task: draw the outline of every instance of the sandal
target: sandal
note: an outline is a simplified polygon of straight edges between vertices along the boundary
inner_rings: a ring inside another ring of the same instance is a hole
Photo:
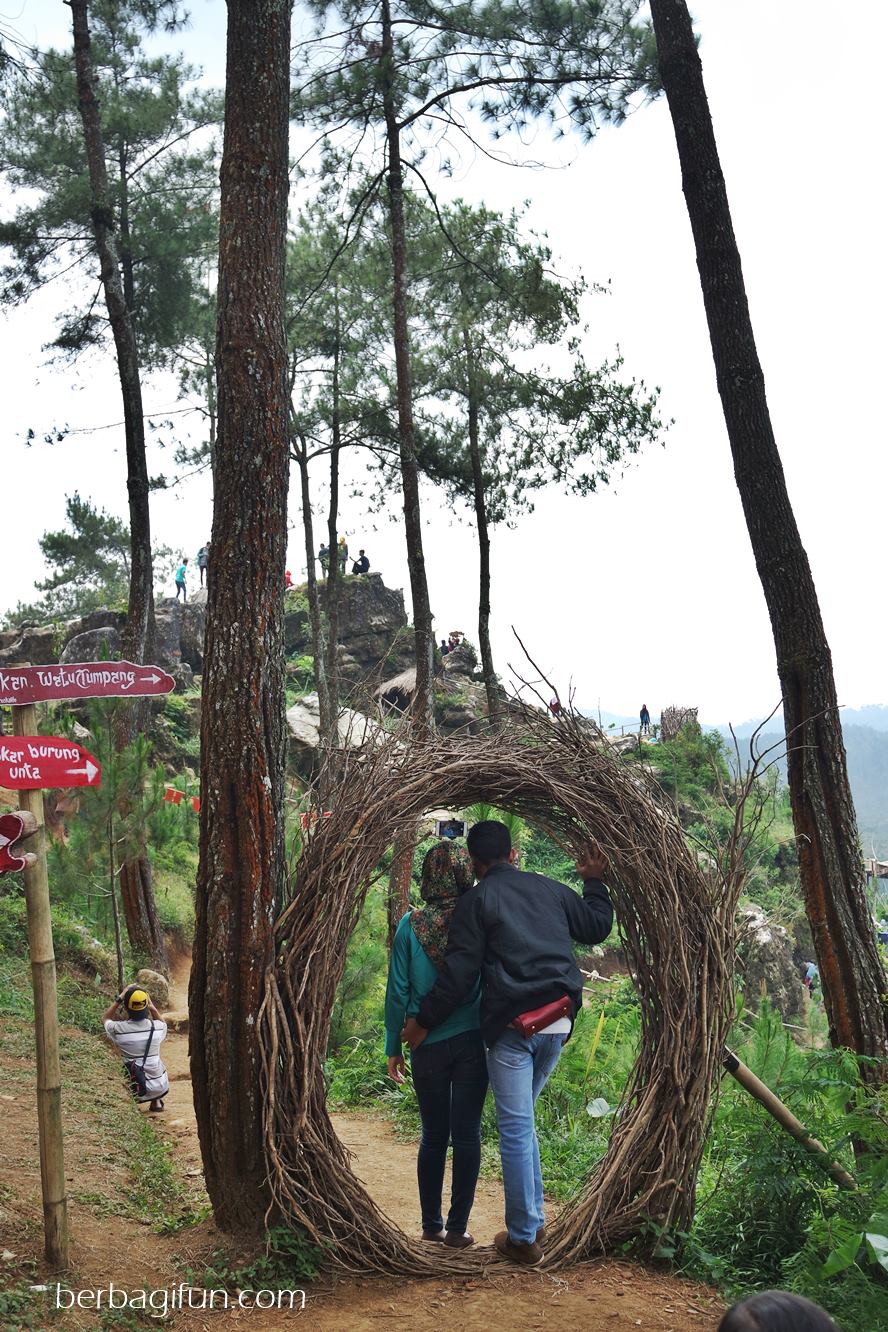
[[[159,1098],[152,1101],[149,1107],[149,1113],[158,1113],[164,1110],[164,1100]]]

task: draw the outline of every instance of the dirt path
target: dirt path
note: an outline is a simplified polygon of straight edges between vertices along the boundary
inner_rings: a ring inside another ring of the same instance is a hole
[[[503,1332],[551,1327],[566,1322],[590,1332],[610,1332],[639,1327],[662,1332],[685,1332],[716,1327],[723,1306],[712,1290],[632,1265],[608,1261],[583,1265],[566,1276],[511,1271],[499,1265],[469,1278],[439,1282],[393,1280],[335,1281],[310,1287],[305,1314],[228,1313],[222,1319],[256,1332],[266,1332],[300,1322],[320,1332],[369,1332],[389,1323],[420,1332],[435,1332],[455,1322],[462,1332]],[[331,1117],[335,1130],[353,1155],[353,1169],[386,1214],[409,1235],[419,1234],[415,1168],[415,1145],[398,1139],[387,1121],[365,1114],[335,1113]],[[172,1085],[165,1115],[153,1121],[169,1137],[188,1174],[200,1171],[200,1157],[188,1069],[187,1034],[171,1031],[163,1050]],[[481,1180],[470,1224],[478,1244],[489,1244],[503,1225],[503,1202],[500,1182]],[[175,969],[169,999],[180,1026],[187,1012],[188,964],[183,962]],[[174,1325],[183,1329],[206,1326],[191,1315],[181,1315]]]
[[[384,1279],[346,1280],[327,1275],[307,1287],[306,1310],[265,1312],[255,1309],[177,1311],[164,1325],[181,1332],[206,1332],[229,1327],[258,1332],[301,1326],[316,1332],[371,1332],[389,1324],[418,1332],[437,1332],[455,1323],[462,1332],[507,1332],[569,1325],[590,1332],[617,1332],[640,1327],[655,1332],[692,1332],[715,1329],[723,1306],[713,1290],[623,1262],[590,1262],[558,1275],[513,1270],[500,1263],[486,1267],[479,1252],[478,1270],[465,1278],[424,1281]],[[100,1051],[89,1034],[70,1032],[75,1052],[66,1082],[66,1157],[72,1242],[72,1268],[66,1284],[75,1292],[107,1288],[109,1280],[120,1290],[170,1290],[184,1280],[199,1288],[210,1257],[221,1248],[237,1266],[230,1244],[210,1220],[168,1236],[119,1217],[132,1175],[112,1133],[99,1131],[125,1093],[113,1057]],[[4,1286],[4,1263],[13,1262],[18,1283],[56,1280],[41,1263],[41,1219],[35,1116],[32,1032],[20,1022],[0,1031],[0,1112],[4,1121],[0,1160],[0,1291]],[[414,1143],[399,1141],[386,1121],[361,1114],[337,1114],[332,1122],[353,1155],[353,1168],[392,1220],[412,1236],[418,1233]],[[148,1117],[151,1128],[170,1142],[177,1163],[197,1196],[202,1195],[202,1173],[188,1065],[187,1006],[188,965],[177,967],[171,988],[170,1017],[177,1016],[163,1049],[171,1086],[165,1114]],[[498,1182],[481,1181],[471,1225],[479,1244],[488,1244],[502,1224],[502,1195]],[[60,1329],[97,1332],[95,1316],[75,1311],[52,1320]],[[99,1109],[91,1086],[77,1075],[85,1058],[96,1060],[95,1075],[109,1088]],[[0,1329],[22,1326],[4,1320],[0,1307]],[[104,1321],[101,1327],[134,1326]]]

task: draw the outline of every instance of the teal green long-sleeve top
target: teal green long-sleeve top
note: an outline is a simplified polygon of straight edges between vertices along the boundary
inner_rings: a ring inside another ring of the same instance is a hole
[[[385,1000],[385,1052],[388,1057],[402,1054],[401,1031],[408,1016],[416,1016],[421,1000],[431,990],[438,978],[438,973],[413,931],[409,911],[399,922],[392,945]],[[480,974],[469,999],[454,1010],[446,1020],[429,1032],[425,1041],[429,1044],[452,1037],[466,1031],[480,1029]]]

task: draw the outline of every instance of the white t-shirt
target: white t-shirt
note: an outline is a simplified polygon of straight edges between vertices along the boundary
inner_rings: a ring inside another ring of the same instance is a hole
[[[570,1033],[572,1025],[570,1019],[565,1017],[554,1020],[550,1025],[545,1028],[540,1030],[537,1034],[553,1034]]]
[[[159,1056],[160,1046],[167,1034],[167,1024],[161,1019],[151,1019],[137,1022],[130,1019],[120,1021],[111,1019],[104,1021],[105,1032],[114,1041],[124,1060],[136,1059],[140,1065],[146,1049],[152,1020],[154,1027],[147,1056],[145,1060],[146,1096],[138,1099],[156,1099],[169,1093],[169,1083],[166,1070]]]

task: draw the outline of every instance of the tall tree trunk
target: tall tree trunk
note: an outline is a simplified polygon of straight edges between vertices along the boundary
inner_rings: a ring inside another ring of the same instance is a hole
[[[866,901],[864,873],[843,745],[831,659],[810,568],[792,510],[767,405],[764,380],[757,353],[737,245],[690,17],[684,0],[651,0],[661,79],[667,95],[681,163],[683,187],[692,228],[716,372],[740,495],[774,636],[788,742],[788,777],[806,910],[812,931],[833,1043],[882,1061],[863,1069],[863,1078],[876,1083],[888,1075],[888,1008],[885,1001],[886,982]]]
[[[393,320],[400,459],[408,568],[410,577],[416,663],[416,685],[411,712],[413,725],[422,736],[430,734],[433,727],[433,690],[434,646],[432,619],[423,552],[418,465],[415,451],[407,296],[406,261],[407,251],[400,138],[394,95],[395,57],[389,0],[383,0],[381,57],[383,101],[388,157],[387,185],[389,197],[393,291]],[[389,946],[398,922],[408,908],[412,861],[417,829],[405,829],[394,845],[387,900]]]
[[[412,713],[414,722],[423,733],[431,732],[433,711],[433,647],[432,620],[422,542],[418,464],[415,451],[407,299],[406,260],[407,249],[403,194],[403,174],[400,149],[400,134],[394,98],[394,51],[389,0],[383,0],[381,58],[382,86],[388,157],[387,183],[389,199],[393,288],[393,318],[400,456],[407,555],[412,597],[417,674]]]
[[[91,217],[105,301],[114,340],[124,417],[131,551],[128,611],[121,642],[126,659],[144,663],[153,635],[153,574],[150,527],[149,492],[139,358],[135,332],[123,280],[108,180],[103,133],[92,65],[87,0],[71,0],[76,79],[90,183]],[[144,845],[140,854],[121,865],[120,884],[129,941],[134,952],[146,955],[157,969],[168,972],[166,950],[155,907],[150,864]],[[122,752],[142,726],[147,713],[146,705],[133,703],[117,707],[115,745]]]
[[[257,1021],[267,968],[273,964],[273,923],[280,903],[285,865],[283,805],[286,743],[284,713],[283,597],[287,536],[288,424],[287,355],[282,312],[288,183],[290,0],[228,0],[227,72],[221,190],[217,344],[218,400],[218,473],[212,532],[213,574],[209,582],[201,738],[200,854],[196,898],[195,955],[190,987],[190,1051],[196,1113],[207,1188],[218,1224],[225,1230],[261,1231],[270,1201],[263,1147],[264,1112]]]
[[[468,330],[463,330],[463,340],[466,357],[466,368],[468,395],[468,424],[469,446],[473,483],[473,495],[479,550],[479,647],[482,663],[482,671],[487,697],[489,723],[496,728],[502,725],[503,714],[489,633],[490,611],[490,544],[480,443],[479,417],[480,413],[479,393],[473,370],[473,351]]]
[[[294,447],[294,456],[299,467],[307,576],[306,590],[309,607],[309,619],[314,661],[314,672],[319,704],[320,760],[320,802],[325,803],[328,786],[328,742],[333,730],[333,717],[327,671],[327,637],[324,629],[320,595],[315,567],[313,524],[309,483],[307,442],[303,437]]]
[[[329,746],[329,762],[335,764],[335,750],[338,743],[339,681],[338,654],[339,622],[339,607],[341,580],[338,551],[339,470],[341,443],[341,418],[340,385],[341,355],[338,281],[334,293],[334,351],[331,392],[332,400],[330,470],[330,493],[328,519],[328,547],[331,552],[337,552],[335,557],[331,554],[325,592],[327,631],[327,655],[328,689],[331,714],[331,730],[326,739]]]

